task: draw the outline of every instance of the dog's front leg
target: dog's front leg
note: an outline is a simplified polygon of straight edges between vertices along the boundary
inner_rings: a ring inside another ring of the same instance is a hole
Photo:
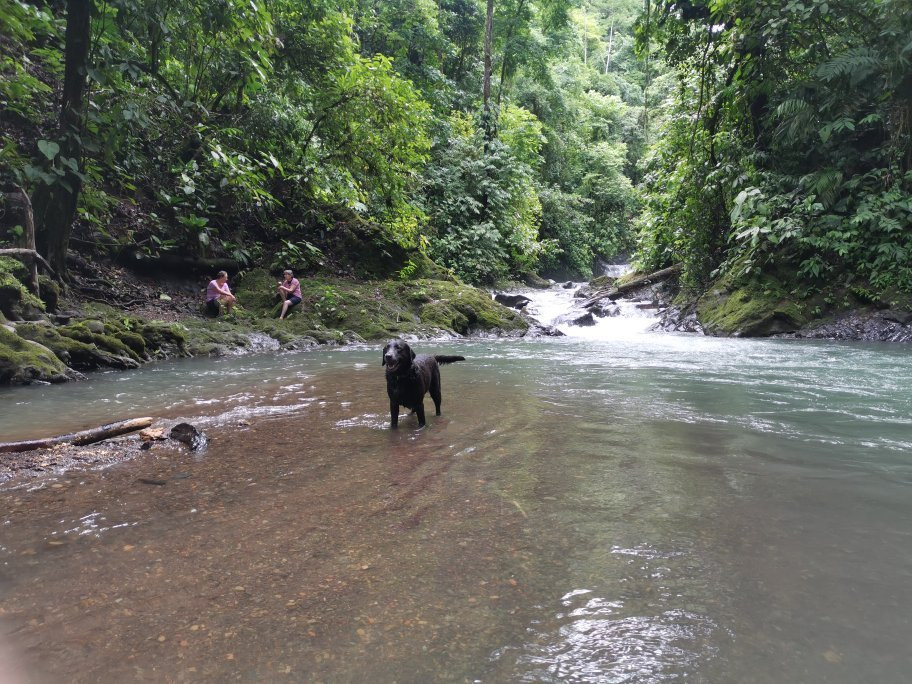
[[[391,399],[390,402],[390,422],[391,428],[397,428],[398,423],[399,407],[398,401]]]
[[[418,419],[418,427],[425,427],[425,414],[423,401],[416,406],[416,411]]]

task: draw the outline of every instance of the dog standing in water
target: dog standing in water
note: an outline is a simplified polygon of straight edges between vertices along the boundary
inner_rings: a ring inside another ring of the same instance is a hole
[[[405,341],[397,338],[388,342],[383,349],[382,365],[386,366],[386,378],[390,407],[391,428],[396,428],[398,424],[399,407],[403,406],[412,410],[417,414],[419,427],[425,426],[424,395],[429,392],[435,405],[436,415],[441,415],[441,386],[439,365],[465,360],[463,356],[431,355],[416,355]]]

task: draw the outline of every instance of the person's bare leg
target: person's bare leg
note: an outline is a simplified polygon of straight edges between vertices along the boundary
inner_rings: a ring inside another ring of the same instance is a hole
[[[288,305],[287,292],[280,287],[278,291],[283,303],[281,313],[279,317],[279,321],[283,319],[287,311]]]

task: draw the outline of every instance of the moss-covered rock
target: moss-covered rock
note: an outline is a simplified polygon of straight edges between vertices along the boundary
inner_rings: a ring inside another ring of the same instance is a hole
[[[34,320],[40,317],[44,309],[44,303],[28,291],[23,282],[28,276],[27,269],[20,261],[7,257],[0,257],[0,311],[7,320]]]
[[[59,302],[61,294],[61,289],[59,284],[48,276],[41,274],[39,277],[39,287],[40,297],[45,306],[45,310],[49,312],[57,312],[59,308]]]
[[[52,351],[38,343],[25,339],[4,325],[0,325],[0,384],[27,384],[37,381],[57,383],[71,379],[75,375]]]
[[[699,323],[707,334],[716,335],[747,336],[752,337],[794,332],[807,322],[806,307],[785,292],[771,279],[746,281],[739,283],[723,280],[714,285],[697,300],[696,312]]]
[[[191,355],[186,347],[186,338],[185,329],[181,324],[156,321],[140,321],[134,328],[138,334],[142,336],[148,354],[155,358],[171,358]]]
[[[61,361],[72,368],[83,371],[105,368],[128,369],[140,366],[140,359],[95,344],[91,335],[80,339],[69,334],[71,326],[57,328],[44,324],[22,323],[16,326],[16,332],[22,337],[40,344],[51,351]]]
[[[488,292],[471,286],[441,281],[424,280],[418,282],[405,294],[406,298],[414,302],[420,302],[418,314],[423,324],[441,328],[465,335],[480,332],[500,332],[523,331],[528,328],[528,324],[517,312],[494,301]]]
[[[547,289],[552,285],[552,281],[542,277],[536,273],[532,272],[522,274],[522,279],[523,283],[530,287],[538,289]]]
[[[599,289],[614,286],[618,278],[617,276],[601,275],[589,281],[589,285],[594,288]]]
[[[126,367],[135,367],[144,359],[126,344],[108,331],[105,325],[99,321],[81,321],[58,328],[60,335],[91,345],[108,352],[114,356],[132,360],[134,364],[120,362]]]
[[[184,346],[188,354],[192,356],[222,356],[234,350],[252,347],[249,325],[241,324],[223,319],[186,320],[183,325]]]

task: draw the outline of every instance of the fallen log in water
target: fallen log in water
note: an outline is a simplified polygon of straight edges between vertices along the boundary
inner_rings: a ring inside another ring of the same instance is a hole
[[[145,428],[151,425],[153,418],[145,417],[115,422],[91,429],[59,436],[48,438],[15,442],[0,442],[0,453],[9,452],[19,452],[51,447],[60,444],[70,444],[78,446],[86,445]]]
[[[600,291],[581,304],[582,308],[587,308],[603,299],[607,299],[616,300],[631,290],[663,280],[678,274],[682,268],[682,264],[677,264],[670,267],[642,276],[633,279],[618,286],[613,286]]]

